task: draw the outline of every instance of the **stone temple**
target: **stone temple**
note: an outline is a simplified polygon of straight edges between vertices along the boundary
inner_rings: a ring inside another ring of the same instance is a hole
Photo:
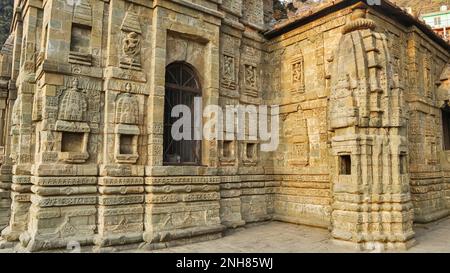
[[[0,144],[1,148],[0,211],[0,248],[14,248],[18,251],[41,251],[66,247],[72,241],[99,251],[132,248],[153,249],[219,238],[228,231],[251,223],[273,220],[327,228],[333,240],[353,244],[361,249],[406,249],[415,243],[413,224],[434,221],[450,215],[450,93],[449,68],[450,46],[423,23],[388,1],[369,1],[339,0],[285,21],[272,23],[272,0],[15,0],[11,33],[0,54]],[[261,152],[262,140],[173,140],[170,132],[173,121],[170,104],[183,103],[189,106],[200,96],[204,105],[279,105],[279,146],[275,151]]]

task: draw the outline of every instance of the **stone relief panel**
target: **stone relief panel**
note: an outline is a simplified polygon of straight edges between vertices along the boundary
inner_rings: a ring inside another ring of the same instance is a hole
[[[233,166],[236,164],[237,152],[237,141],[233,140],[223,140],[219,142],[219,153],[220,164],[223,166]]]
[[[300,50],[300,52],[296,54],[291,61],[291,87],[292,85],[291,93],[304,93],[305,91],[305,83],[304,64],[304,60],[303,55]]]
[[[79,84],[79,80],[75,78],[72,83],[72,87],[65,90],[62,94],[60,98],[58,113],[58,119],[55,125],[55,131],[59,132],[61,138],[59,142],[61,146],[59,157],[62,161],[69,163],[83,163],[88,159],[89,155],[88,150],[87,152],[90,128],[86,121],[88,107],[86,96]]]
[[[139,123],[139,103],[137,97],[129,93],[123,93],[118,96],[116,100],[115,124],[115,150],[114,152],[116,163],[129,163],[133,164],[137,162],[139,156],[138,153],[138,138],[140,134]],[[131,85],[127,83],[127,91],[130,91]]]
[[[236,63],[235,58],[236,57],[225,54],[223,56],[223,61],[222,74],[223,72],[222,79],[222,85],[226,88],[233,90],[237,89],[236,88]]]
[[[263,61],[262,56],[261,50],[254,47],[250,45],[243,45],[241,54],[240,77],[239,77],[241,84],[241,98],[244,97],[248,100],[256,99],[261,98],[262,94],[261,90],[262,86],[262,66],[261,62]]]
[[[385,33],[390,54],[389,59],[389,63],[392,70],[391,73],[392,76],[391,85],[392,94],[394,98],[391,105],[392,111],[391,123],[394,125],[401,126],[405,124],[405,119],[407,115],[408,110],[406,105],[404,102],[404,94],[408,84],[406,80],[408,76],[408,67],[406,64],[406,53],[407,43],[403,34],[395,34],[388,31]]]
[[[307,120],[304,115],[302,111],[298,111],[288,115],[283,125],[284,129],[284,139],[287,143],[287,150],[288,154],[287,161],[288,165],[293,166],[307,166],[309,163],[310,146],[308,133],[309,133]]]
[[[257,66],[253,64],[245,64],[244,67],[244,79],[245,85],[246,91],[245,89],[245,94],[252,96],[257,96],[258,86],[258,73]]]
[[[44,127],[37,134],[40,143],[38,151],[40,152],[41,163],[54,163],[59,162],[73,164],[83,163],[89,160],[95,160],[95,157],[90,159],[90,155],[97,155],[99,142],[98,137],[100,118],[100,108],[102,104],[102,100],[100,94],[100,85],[96,81],[72,77],[64,77],[65,85],[57,88],[55,96],[46,96],[42,97],[42,124]]]
[[[148,193],[146,197],[146,203],[150,205],[153,209],[152,217],[148,217],[146,225],[153,227],[147,231],[143,238],[149,243],[164,242],[171,239],[163,235],[169,232],[177,236],[185,237],[183,233],[189,230],[200,230],[204,232],[213,233],[220,231],[220,206],[219,202],[220,198],[220,177],[183,176],[185,177],[153,177],[147,178],[145,182]]]
[[[115,122],[118,124],[124,124],[137,125],[139,121],[139,111],[137,98],[129,93],[126,93],[119,96],[117,100],[116,105]],[[131,88],[130,85],[127,85],[127,89]]]
[[[222,44],[221,46],[222,50],[221,63],[221,91],[224,95],[232,97],[237,97],[239,93],[238,92],[238,82],[239,60],[239,49],[240,41],[236,38],[232,36],[224,33],[221,39]]]
[[[58,115],[58,120],[71,121],[78,121],[83,122],[86,120],[87,110],[87,102],[86,97],[82,90],[79,86],[79,82],[78,79],[74,79],[73,83],[71,88],[67,89],[63,94],[60,100]]]
[[[142,32],[139,20],[139,17],[134,10],[132,5],[130,5],[121,24],[122,38],[120,64],[120,68],[135,70],[141,70],[141,48]]]

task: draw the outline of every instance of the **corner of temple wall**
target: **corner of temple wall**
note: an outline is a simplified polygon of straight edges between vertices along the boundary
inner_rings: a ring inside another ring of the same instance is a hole
[[[334,166],[333,174],[332,235],[334,239],[353,243],[364,249],[404,249],[410,247],[414,242],[413,222],[414,212],[411,200],[407,162],[408,154],[408,146],[405,130],[406,122],[404,114],[401,110],[404,106],[402,100],[403,87],[398,83],[398,75],[393,66],[387,38],[383,32],[379,32],[376,23],[367,17],[367,7],[361,3],[354,6],[344,30],[334,57],[334,72],[332,76],[332,88],[329,105],[330,130],[334,133],[331,141]]]
[[[8,150],[9,148],[7,143],[9,134],[8,127],[8,108],[13,92],[10,92],[11,78],[13,36],[11,34],[0,51],[0,232],[8,226],[11,212],[11,169],[10,160],[8,156]]]

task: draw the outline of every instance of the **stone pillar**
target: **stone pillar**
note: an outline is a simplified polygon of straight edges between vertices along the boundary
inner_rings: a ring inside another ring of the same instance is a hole
[[[21,248],[28,251],[35,251],[66,247],[71,244],[85,245],[92,244],[96,228],[97,180],[98,171],[95,163],[96,157],[94,152],[98,144],[98,130],[100,98],[100,84],[90,79],[57,75],[46,72],[43,77],[49,82],[41,85],[38,92],[42,97],[35,101],[34,107],[37,111],[33,114],[39,140],[36,144],[36,161],[33,167],[31,203],[28,230],[20,236]],[[38,109],[37,104],[43,105]]]
[[[17,2],[15,8],[17,20],[14,20],[13,30],[14,36],[12,78],[14,83],[17,87],[17,98],[14,103],[11,119],[11,144],[10,156],[13,164],[12,171],[11,200],[12,198],[10,223],[8,227],[2,231],[2,241],[7,244],[18,241],[21,234],[27,229],[29,217],[29,211],[31,191],[31,171],[34,158],[34,133],[32,123],[32,108],[33,98],[36,87],[35,80],[36,76],[35,71],[37,51],[39,44],[37,32],[38,34],[41,30],[39,23],[39,9],[42,3],[38,1],[31,3],[27,3],[27,9],[24,8],[24,2]]]
[[[414,213],[411,201],[407,163],[408,151],[403,113],[395,105],[400,101],[402,90],[395,85],[391,64],[389,48],[385,47],[387,39],[384,34],[376,32],[375,22],[367,18],[365,4],[359,3],[353,7],[353,11],[344,29],[334,60],[334,69],[332,89],[329,109],[330,127],[334,135],[332,139],[332,151],[335,165],[333,177],[332,235],[335,239],[353,243],[364,249],[402,249],[410,247],[414,243],[412,226]],[[387,97],[388,102],[381,103],[381,97]]]
[[[238,1],[233,3],[224,1],[220,7],[224,14],[230,14],[231,20],[224,20],[220,29],[220,74],[219,105],[225,110],[227,106],[238,105],[240,96],[239,91],[240,51],[241,45],[241,41],[245,27],[239,20],[242,18],[242,2]],[[238,154],[240,142],[236,140],[236,134],[235,130],[224,126],[223,130],[224,140],[218,141],[218,164],[224,176],[221,177],[220,192],[220,216],[222,224],[229,228],[237,228],[245,225],[245,221],[242,218],[242,214],[241,210],[242,206],[241,199],[242,192],[241,187],[241,179],[238,174],[240,154]],[[224,113],[224,119],[227,118]]]
[[[12,65],[13,36],[10,36],[5,43],[0,51],[0,233],[9,223],[11,200],[10,196],[11,180],[11,172],[9,156],[7,144],[9,133],[9,121],[8,119],[11,107],[9,105],[11,98],[14,94],[10,93],[9,89]]]
[[[131,84],[127,83],[124,88],[119,91],[106,91],[106,97],[104,147],[104,161],[108,163],[101,166],[99,184],[98,233],[95,243],[100,251],[104,251],[109,247],[139,243],[143,241],[144,195],[144,167],[142,163],[145,159],[142,147],[142,131],[144,103],[143,95],[131,94],[138,89],[131,89]],[[109,82],[118,82],[118,80],[110,79]]]
[[[151,11],[144,6],[136,5],[119,0],[111,2],[109,8],[110,13],[108,33],[109,41],[107,56],[106,83],[104,115],[102,163],[100,167],[98,211],[98,233],[95,240],[96,251],[109,251],[114,248],[123,246],[134,247],[143,241],[144,223],[144,167],[147,158],[146,147],[147,140],[144,124],[147,105],[146,101],[150,89],[147,84],[147,76],[144,69],[149,69],[149,63],[144,61],[143,57],[150,55],[151,45],[151,27],[145,28],[147,17],[139,14],[149,15]]]
[[[12,86],[11,82],[9,82],[9,93],[8,100],[7,115],[5,118],[5,133],[7,137],[5,144],[5,155],[3,164],[0,167],[0,187],[3,195],[8,197],[3,199],[2,201],[4,205],[9,204],[9,207],[3,207],[3,213],[8,216],[4,221],[4,226],[1,228],[2,230],[7,227],[10,221],[11,209],[11,203],[12,205],[11,196],[12,172],[13,163],[10,156],[11,152],[11,122],[12,110],[15,100],[16,96],[16,92],[14,88],[11,88]],[[2,243],[6,243],[6,245],[4,246],[11,245],[4,240],[0,244],[0,248],[2,247]]]
[[[11,156],[14,164],[12,168],[12,174],[11,197],[12,201],[10,222],[8,227],[2,231],[2,239],[11,242],[18,241],[21,234],[26,231],[28,225],[31,190],[31,125],[32,94],[34,93],[34,86],[32,83],[24,82],[20,84],[18,91],[18,97],[15,101],[12,114],[12,123],[11,132],[12,136],[11,151]]]
[[[49,2],[44,7],[42,23],[43,32],[40,51],[35,66],[37,71],[36,82],[36,89],[32,98],[32,112],[29,117],[32,121],[35,129],[33,137],[35,149],[33,155],[34,161],[31,170],[31,206],[29,210],[29,223],[26,231],[20,235],[19,250],[36,251],[67,247],[71,245],[92,245],[97,230],[98,178],[98,151],[101,147],[101,106],[103,102],[103,76],[101,52],[102,45],[103,9],[104,1],[80,1],[72,2],[58,0]]]

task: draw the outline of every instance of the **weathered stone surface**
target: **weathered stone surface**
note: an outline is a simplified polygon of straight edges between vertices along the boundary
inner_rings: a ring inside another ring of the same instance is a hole
[[[414,243],[413,222],[428,222],[450,215],[450,145],[449,127],[445,122],[450,100],[449,62],[450,46],[413,18],[382,0],[381,6],[371,7],[360,1],[346,1],[337,6],[325,6],[319,18],[301,17],[274,25],[269,25],[273,1],[235,0],[212,1],[162,0],[155,7],[146,1],[129,0],[33,1],[15,1],[22,23],[14,25],[10,36],[0,52],[0,209],[1,247],[16,244],[18,249],[36,251],[65,247],[73,242],[94,246],[97,251],[135,243],[151,249],[218,238],[227,230],[251,223],[273,220],[329,228],[334,239],[347,241],[367,249],[406,248]],[[276,152],[262,152],[262,140],[204,140],[189,151],[190,163],[181,165],[181,154],[166,149],[168,131],[166,102],[174,86],[202,97],[203,106],[279,105],[280,143]],[[181,76],[171,74],[171,67],[179,67]]]

